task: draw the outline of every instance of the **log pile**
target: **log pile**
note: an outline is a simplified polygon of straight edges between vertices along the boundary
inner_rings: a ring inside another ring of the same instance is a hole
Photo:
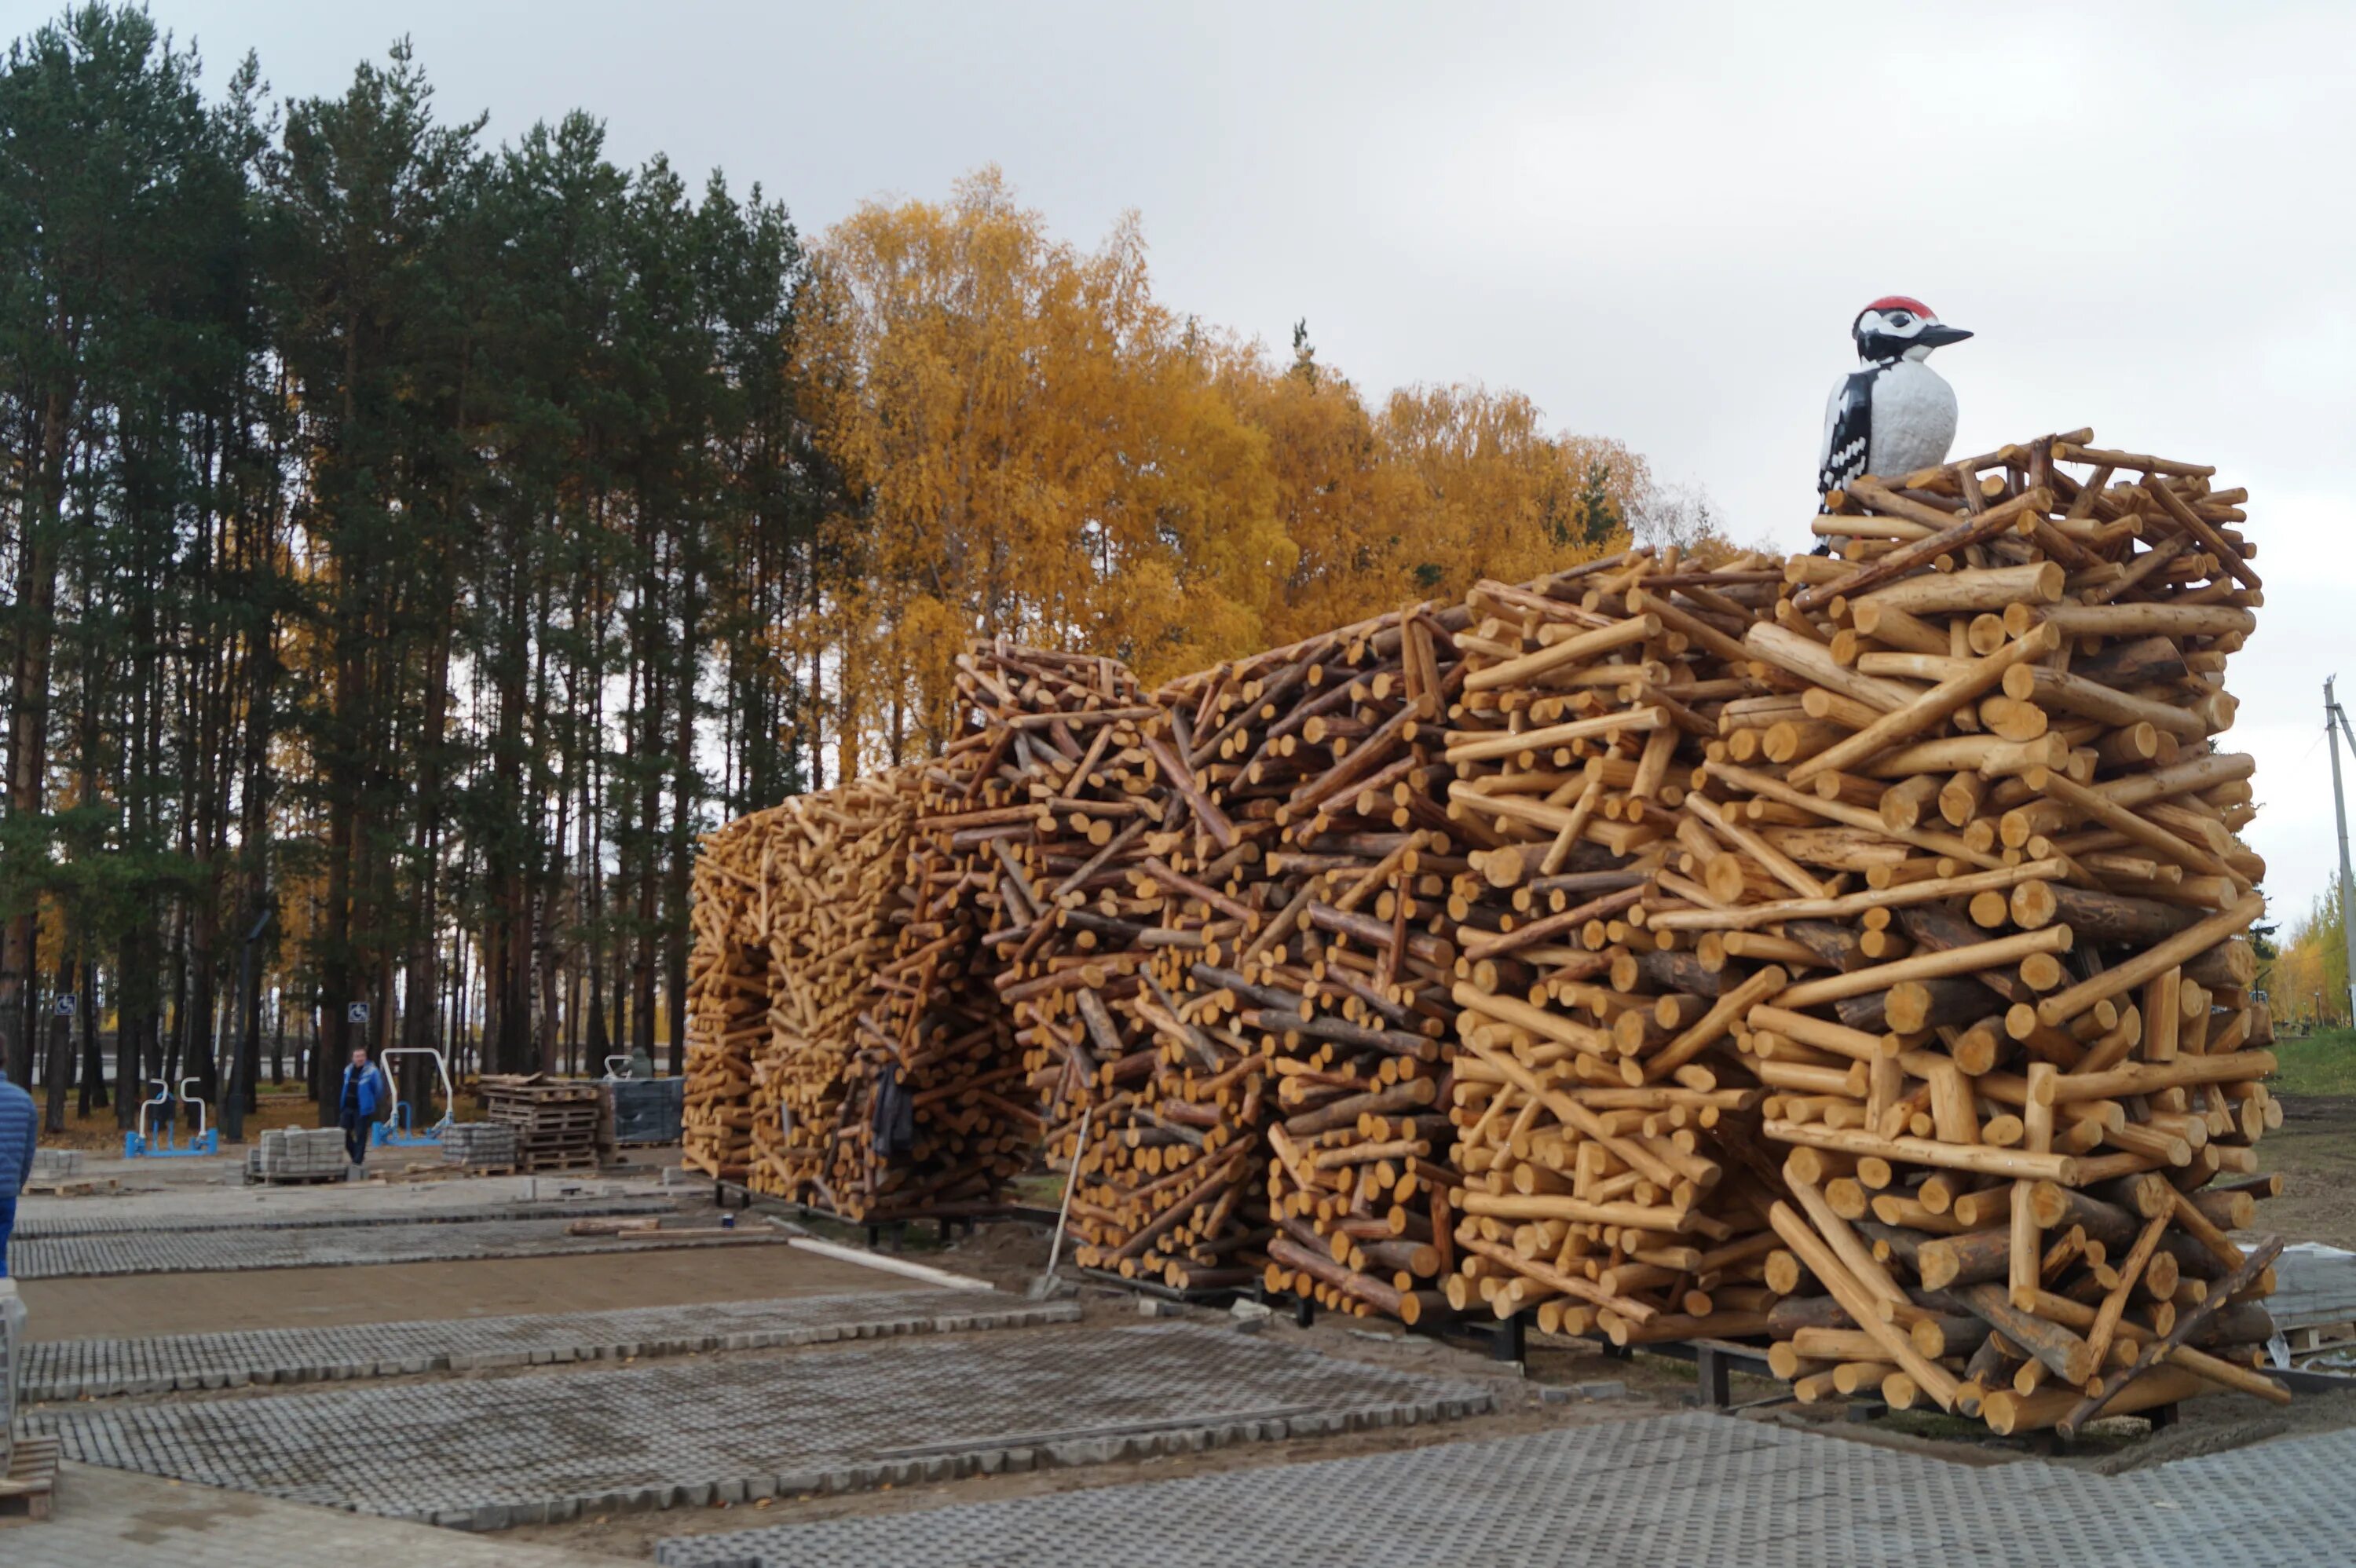
[[[904,899],[904,864],[921,781],[916,769],[902,769],[803,796],[727,825],[708,837],[696,865],[683,1139],[685,1163],[775,1196],[799,1196],[817,1179],[843,1114],[850,1076],[851,1020],[867,997],[868,976],[892,947],[891,916]]]
[[[1770,1332],[1805,1397],[1864,1391],[1982,1417],[1999,1432],[2079,1423],[2216,1385],[2260,1391],[2252,1340],[2268,1276],[2226,1233],[2251,1220],[2253,1142],[2279,1114],[2265,1093],[2269,1019],[2248,994],[2260,865],[2233,835],[2251,816],[2250,761],[2209,745],[2233,717],[2222,676],[2259,602],[2236,493],[2211,490],[2209,469],[2090,447],[2081,432],[1891,481],[1858,480],[1816,526],[1842,553],[1694,571],[1637,552],[1533,601],[1477,590],[1451,813],[1495,837],[1465,916],[1457,1109],[1467,1185],[1461,1298],[1632,1338]],[[1576,851],[1612,858],[1580,883]]]
[[[1001,639],[976,646],[958,660],[958,690],[994,741],[985,752],[985,798],[1004,819],[975,829],[994,920],[983,941],[997,993],[1012,1016],[1021,1058],[996,1090],[1012,1114],[1023,1101],[1050,1166],[1067,1168],[1076,1152],[1080,1114],[1133,1079],[1120,1064],[1135,1051],[1124,1034],[1124,1002],[1136,993],[1150,930],[1118,898],[1160,818],[1162,802],[1151,784],[1151,725],[1159,716],[1119,660],[1022,647]],[[1105,1131],[1109,1119],[1098,1115],[1091,1136]]]
[[[1224,1165],[1244,1122],[1165,1097],[1156,1066],[1158,1029],[1173,1029],[1175,1006],[1154,971],[1158,953],[1200,947],[1201,936],[1167,924],[1163,891],[1151,874],[1181,835],[1162,826],[1173,809],[1166,719],[1119,661],[1018,646],[1002,638],[959,659],[958,688],[995,742],[987,750],[988,791],[1006,819],[985,826],[995,923],[982,941],[999,966],[993,983],[1012,1015],[1021,1061],[1001,1071],[1038,1109],[1028,1115],[1045,1162],[1073,1183],[1074,1255],[1082,1266],[1139,1272],[1171,1266],[1148,1248],[1181,1243],[1165,1196],[1182,1192],[1215,1161]]]
[[[1747,896],[1654,923],[1690,935],[1764,932],[1773,912],[1837,919],[1856,945],[1747,1015],[1751,1051],[1865,1068],[1864,1093],[1782,1090],[1766,1104],[1765,1136],[1790,1150],[1771,1221],[1804,1274],[1882,1353],[1795,1357],[1804,1376],[1843,1373],[1898,1405],[1920,1401],[1983,1419],[1997,1432],[2061,1427],[2220,1387],[2287,1397],[2255,1372],[2271,1242],[2245,1253],[2227,1233],[2253,1223],[2254,1143],[2281,1116],[2260,1081],[2274,1069],[2268,1012],[2250,993],[2262,864],[2235,836],[2254,814],[2250,757],[2219,752],[2211,740],[2234,719],[2224,665],[2254,628],[2261,588],[2236,492],[2213,489],[2210,468],[2093,447],[2083,431],[1890,482],[1858,480],[1818,529],[1847,539],[1842,560],[1792,562],[1786,643],[1754,624],[1743,641],[1799,691],[1812,728],[1766,773],[1712,758],[1697,784],[1755,823],[1851,827],[1897,859],[1864,869],[1866,888],[1789,901]],[[1820,647],[1851,683],[1846,692],[1815,678]],[[1869,1055],[1855,1036],[1803,1038],[1833,1023],[1879,1036]]]
[[[1631,609],[1639,591],[1746,621],[1773,606],[1783,562],[1738,558],[1704,571],[1638,550],[1524,589],[1484,581],[1469,595],[1465,692],[1449,733],[1449,816],[1475,848],[1451,890],[1462,954],[1452,996],[1461,1008],[1452,1113],[1465,1181],[1451,1305],[1501,1317],[1526,1311],[1543,1331],[1605,1334],[1618,1343],[1763,1334],[1775,1293],[1766,1277],[1776,1243],[1764,1216],[1777,1186],[1759,1133],[1764,1090],[1757,1065],[1723,1049],[1730,1026],[1786,981],[1776,953],[1735,959],[1658,936],[1645,923],[1653,909],[1700,897],[1712,876],[1733,891],[1734,858],[1694,864],[1723,833],[1691,773],[1728,711],[1741,715],[1768,690],[1715,644],[1675,624],[1686,612]]]
[[[1456,850],[1440,799],[1441,715],[1461,681],[1461,606],[1419,605],[1176,682],[1157,695],[1170,715],[1172,756],[1162,762],[1189,821],[1189,837],[1136,876],[1138,891],[1162,897],[1164,926],[1200,944],[1167,947],[1155,965],[1161,1049],[1153,1087],[1166,1119],[1191,1118],[1206,1149],[1159,1205],[1145,1256],[1173,1283],[1229,1283],[1257,1265],[1264,1284],[1344,1310],[1418,1321],[1442,1306],[1436,1280],[1450,1265],[1450,1151],[1443,1044],[1452,1022],[1451,919],[1443,896]]]
[[[751,1092],[753,1160],[748,1186],[778,1196],[800,1197],[820,1183],[830,1150],[839,1147],[850,1093],[852,1022],[867,994],[868,977],[892,948],[894,916],[902,907],[908,839],[920,786],[916,769],[900,769],[795,801],[796,810],[776,819],[764,847],[758,875],[766,892],[755,933],[767,951],[769,1032],[754,1058]]]
[[[892,949],[866,989],[778,1061],[835,1051],[846,1064],[813,1187],[845,1213],[918,1212],[990,1200],[1035,1151],[1070,1171],[1078,1261],[1184,1287],[1257,1281],[1338,1307],[1420,1319],[1446,1307],[1632,1343],[1700,1337],[1767,1338],[1805,1399],[1863,1392],[1977,1415],[2000,1431],[2062,1425],[2218,1386],[2250,1388],[2269,1253],[2233,1243],[2264,1190],[2250,1146],[2280,1115],[2260,1082],[2274,1065],[2247,942],[2263,868],[2235,835],[2252,816],[2251,762],[2211,744],[2234,716],[2222,675],[2261,599],[2239,504],[2205,468],[2095,447],[2081,431],[1910,475],[1853,482],[1815,525],[1837,554],[1697,560],[1641,549],[1520,586],[1481,581],[1462,603],[1418,606],[1183,678],[1147,696],[1118,663],[999,644],[975,648],[958,673],[969,728],[922,776],[900,892],[877,921]],[[714,947],[696,971],[704,1098],[689,1097],[713,1159],[755,1160],[712,1106],[750,1101],[772,959]],[[698,874],[717,932],[745,930],[759,888]],[[892,1079],[913,1099],[913,1145],[879,1154],[875,1100]]]
[[[691,923],[681,1163],[721,1179],[744,1182],[753,1172],[752,1103],[753,1056],[769,1036],[769,968],[765,911],[765,851],[776,825],[795,816],[797,802],[788,802],[724,825],[703,839],[691,876]]]
[[[980,944],[991,918],[991,878],[983,867],[988,840],[1005,822],[1005,808],[993,804],[989,756],[996,732],[969,728],[935,762],[921,765],[920,804],[910,832],[902,888],[886,919],[893,939],[852,1018],[840,1105],[809,1187],[819,1201],[850,1219],[879,1220],[969,1213],[999,1203],[1006,1182],[1028,1167],[1036,1133],[1035,1120],[995,1093],[1013,1055],[1010,1018],[992,984],[992,965]]]

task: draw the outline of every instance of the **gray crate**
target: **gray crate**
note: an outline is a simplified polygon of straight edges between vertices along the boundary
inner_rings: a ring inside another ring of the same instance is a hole
[[[616,1143],[626,1145],[650,1145],[674,1143],[680,1141],[683,1112],[684,1078],[675,1077],[641,1080],[625,1079],[609,1083]]]

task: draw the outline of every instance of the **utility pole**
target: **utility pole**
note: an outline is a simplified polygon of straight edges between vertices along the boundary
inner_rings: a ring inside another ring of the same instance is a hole
[[[2333,693],[2334,677],[2328,677],[2324,683],[2327,739],[2330,747],[2336,828],[2338,833],[2340,906],[2349,967],[2351,1025],[2356,1028],[2356,878],[2351,877],[2346,813],[2344,804],[2339,748],[2340,737],[2348,737],[2352,760],[2356,760],[2356,733],[2350,733],[2348,721]]]

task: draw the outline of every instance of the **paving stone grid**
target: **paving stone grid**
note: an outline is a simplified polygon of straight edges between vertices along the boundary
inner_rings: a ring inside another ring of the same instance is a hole
[[[220,1492],[127,1472],[70,1464],[62,1467],[53,1517],[37,1526],[0,1525],[0,1561],[9,1568],[619,1568],[615,1558],[517,1542],[512,1537],[472,1537],[373,1516],[324,1510],[244,1493]]]
[[[1081,1314],[1076,1303],[1039,1304],[936,1290],[911,1290],[584,1312],[40,1343],[25,1347],[22,1396],[31,1401],[136,1395],[509,1367],[821,1344],[850,1339],[1076,1322]]]
[[[625,1509],[693,1506],[798,1492],[860,1489],[1047,1464],[1091,1463],[1251,1440],[1460,1417],[1492,1408],[1493,1395],[1476,1385],[1367,1366],[1189,1324],[919,1340],[886,1350],[839,1348],[771,1360],[719,1360],[486,1381],[277,1394],[238,1400],[33,1413],[29,1425],[61,1437],[68,1458],[289,1499],[465,1528],[491,1529]]]
[[[247,1226],[309,1216],[369,1218],[430,1214],[517,1204],[540,1204],[560,1209],[574,1203],[691,1194],[699,1185],[668,1186],[633,1177],[470,1175],[462,1179],[253,1186],[243,1184],[241,1173],[222,1169],[209,1174],[177,1170],[172,1167],[203,1162],[149,1161],[112,1162],[116,1177],[132,1183],[160,1183],[102,1196],[28,1196],[19,1204],[19,1227],[28,1222],[102,1218],[150,1226],[180,1226],[206,1220]]]
[[[92,1216],[48,1217],[19,1220],[13,1235],[18,1241],[159,1233],[185,1234],[227,1231],[284,1231],[484,1221],[639,1216],[676,1212],[677,1205],[670,1199],[647,1197],[576,1202],[505,1203],[422,1212],[369,1212],[365,1211],[273,1217],[259,1212],[248,1217],[200,1215]]]
[[[669,1568],[1101,1568],[1111,1542],[1151,1541],[1154,1568],[1234,1568],[1241,1543],[1260,1543],[1292,1568],[1424,1568],[1460,1563],[1511,1563],[1520,1568],[2015,1568],[2027,1562],[2076,1568],[2345,1568],[2356,1549],[2344,1480],[2356,1457],[2356,1432],[2287,1440],[2108,1478],[2035,1462],[1978,1467],[1698,1413],[1325,1461],[920,1511],[667,1540],[656,1558]]]
[[[787,1236],[769,1227],[746,1227],[739,1236],[665,1242],[660,1234],[617,1237],[574,1237],[565,1234],[566,1221],[491,1220],[415,1225],[223,1229],[187,1234],[168,1232],[20,1239],[10,1248],[10,1272],[24,1279],[101,1276],[167,1272],[213,1272],[648,1251],[668,1247],[783,1244]]]

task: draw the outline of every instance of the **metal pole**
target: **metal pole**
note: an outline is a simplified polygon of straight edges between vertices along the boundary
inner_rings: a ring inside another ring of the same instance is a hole
[[[1057,1221],[1051,1243],[1051,1252],[1044,1278],[1052,1280],[1059,1260],[1061,1244],[1068,1217],[1073,1189],[1076,1184],[1079,1165],[1086,1153],[1086,1136],[1092,1108],[1085,1105],[1071,1168],[1067,1173]]]
[[[2349,843],[2339,751],[2340,734],[2347,722],[2333,694],[2334,677],[2327,677],[2324,686],[2327,736],[2331,754],[2335,825],[2339,837],[2340,902],[2348,963],[2350,1019],[2351,1027],[2356,1027],[2356,877],[2351,877]],[[2356,739],[2351,739],[2351,747],[2356,747]]]

